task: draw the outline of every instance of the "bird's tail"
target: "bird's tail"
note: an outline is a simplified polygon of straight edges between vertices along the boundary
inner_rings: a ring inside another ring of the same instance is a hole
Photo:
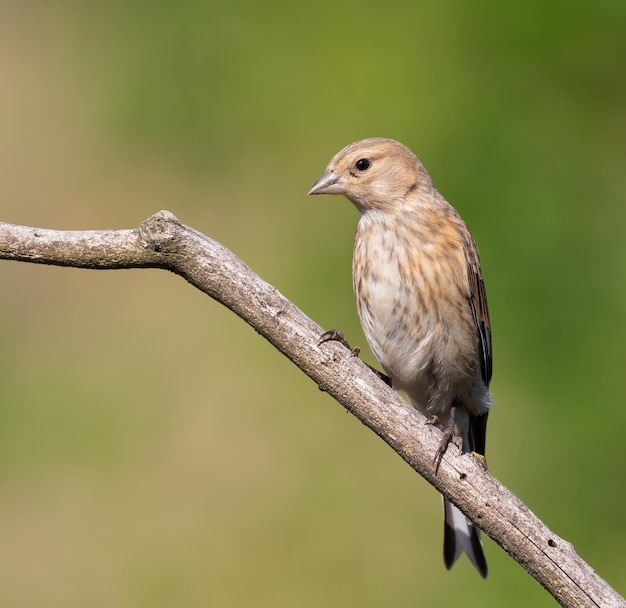
[[[462,512],[451,503],[444,499],[444,548],[443,552],[445,565],[447,569],[451,568],[462,553],[466,554],[473,565],[483,578],[487,578],[488,570],[486,561],[483,551],[479,530]]]

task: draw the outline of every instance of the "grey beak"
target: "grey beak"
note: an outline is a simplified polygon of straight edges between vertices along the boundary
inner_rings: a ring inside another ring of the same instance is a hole
[[[342,194],[346,191],[340,181],[339,176],[328,170],[318,179],[308,192],[308,195],[335,194]]]

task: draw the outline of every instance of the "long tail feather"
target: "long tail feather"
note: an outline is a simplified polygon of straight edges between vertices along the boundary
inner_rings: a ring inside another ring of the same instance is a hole
[[[444,499],[444,562],[447,569],[451,568],[462,553],[466,554],[473,565],[483,578],[487,578],[488,570],[478,528],[458,509],[451,503]]]

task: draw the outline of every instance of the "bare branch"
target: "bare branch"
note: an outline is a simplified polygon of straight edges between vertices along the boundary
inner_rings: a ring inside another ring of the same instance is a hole
[[[162,268],[178,274],[199,289],[229,308],[254,328],[343,406],[384,440],[416,471],[456,505],[523,567],[565,607],[626,607],[626,602],[577,555],[572,545],[554,534],[515,496],[487,472],[481,459],[449,449],[435,477],[433,457],[440,443],[440,430],[424,424],[423,416],[407,404],[363,363],[340,344],[332,342],[317,346],[322,329],[273,287],[264,281],[224,246],[183,224],[169,212],[162,211],[145,220],[136,230],[102,231],[59,231],[0,224],[0,259],[94,269]]]

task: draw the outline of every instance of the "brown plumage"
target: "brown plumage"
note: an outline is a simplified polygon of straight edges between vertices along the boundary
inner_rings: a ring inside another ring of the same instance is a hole
[[[475,451],[484,455],[486,423],[491,402],[488,389],[492,368],[491,336],[486,297],[477,247],[466,225],[456,211],[435,188],[429,175],[419,160],[407,147],[391,139],[373,138],[356,142],[341,150],[331,161],[325,173],[310,190],[308,194],[342,194],[354,204],[360,213],[355,240],[353,260],[353,283],[359,316],[370,347],[396,389],[405,391],[413,405],[429,418],[438,420],[444,430],[444,440],[434,459],[438,466],[453,436],[461,438],[464,451]],[[487,577],[487,567],[477,529],[456,507],[444,500],[444,562],[449,569],[464,551],[483,577]]]

